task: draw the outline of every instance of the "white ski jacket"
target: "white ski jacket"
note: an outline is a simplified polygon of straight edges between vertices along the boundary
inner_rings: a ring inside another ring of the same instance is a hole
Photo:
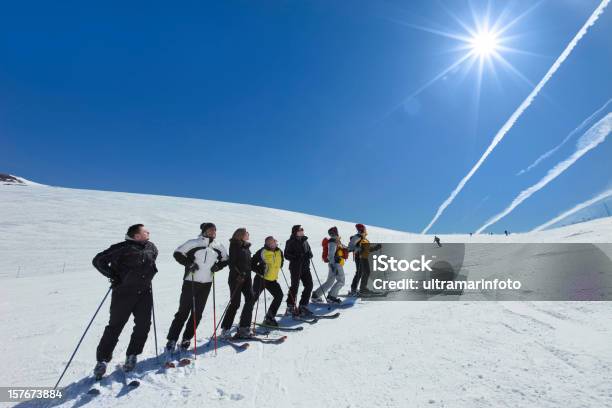
[[[196,238],[186,242],[175,250],[175,257],[180,263],[178,254],[183,255],[186,259],[185,267],[188,267],[194,263],[198,267],[193,276],[195,282],[205,283],[212,282],[212,273],[211,268],[218,262],[226,263],[229,259],[227,251],[221,243],[217,241],[210,242],[209,238],[201,235]],[[186,273],[184,279],[188,281],[192,279],[192,273]]]

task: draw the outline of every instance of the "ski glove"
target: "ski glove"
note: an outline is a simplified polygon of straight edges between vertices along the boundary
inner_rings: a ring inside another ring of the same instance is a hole
[[[111,288],[113,288],[113,289],[117,287],[121,284],[121,280],[117,277],[112,277],[108,279],[111,284]]]
[[[193,263],[187,266],[186,267],[186,272],[189,273],[195,273],[198,269],[199,271],[199,267],[197,263]]]
[[[228,263],[228,261],[217,261],[211,268],[211,272],[216,272],[224,268]]]

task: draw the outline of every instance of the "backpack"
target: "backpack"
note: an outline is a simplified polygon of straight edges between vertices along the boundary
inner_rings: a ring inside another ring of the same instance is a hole
[[[328,263],[329,263],[328,255],[328,246],[329,240],[326,236],[322,241],[322,248],[323,246],[322,256],[323,262]]]
[[[349,256],[349,251],[347,249],[343,247],[344,248],[340,248],[341,253],[341,257],[346,260]]]
[[[328,246],[330,240],[327,237],[323,239],[322,244],[323,249],[322,254],[322,258],[325,263],[329,263],[329,259]],[[339,248],[340,254],[340,256],[344,259],[348,259],[349,255],[349,253],[347,249],[343,248]]]

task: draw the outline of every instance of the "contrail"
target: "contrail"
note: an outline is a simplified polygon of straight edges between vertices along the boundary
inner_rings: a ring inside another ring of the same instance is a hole
[[[541,162],[552,155],[557,151],[571,139],[575,134],[579,132],[592,122],[592,120],[604,110],[612,101],[610,98],[606,103],[592,114],[586,119],[576,128],[565,137],[562,142],[550,150],[546,152],[539,157],[531,164],[526,168],[519,171],[516,175],[521,175],[529,171],[535,167]]]
[[[609,189],[584,202],[577,205],[571,209],[564,212],[558,216],[539,226],[533,229],[531,232],[535,232],[540,231],[544,229],[581,210],[595,203],[611,196],[612,196],[612,189]]]
[[[490,219],[475,232],[479,233],[491,225],[495,223],[507,215],[525,200],[548,184],[570,167],[584,155],[600,144],[603,143],[608,135],[612,130],[612,111],[591,127],[577,142],[576,151],[567,159],[559,163],[548,172],[540,181],[519,193],[509,206],[501,212]]]
[[[518,119],[529,106],[545,85],[560,67],[567,58],[578,43],[587,32],[590,27],[594,24],[610,2],[610,0],[603,0],[574,37],[555,61],[537,85],[510,117],[507,121],[497,133],[489,146],[481,157],[468,173],[459,183],[446,200],[441,204],[432,220],[424,229],[422,233],[426,233],[437,220],[447,207],[448,207],[494,149],[501,141]]]

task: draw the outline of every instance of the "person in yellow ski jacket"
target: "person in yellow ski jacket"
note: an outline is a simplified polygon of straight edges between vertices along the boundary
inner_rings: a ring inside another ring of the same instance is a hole
[[[278,324],[275,318],[277,312],[282,302],[283,292],[277,280],[279,272],[283,265],[284,261],[283,253],[274,237],[268,236],[265,240],[264,246],[253,255],[251,263],[251,269],[256,275],[253,283],[254,301],[256,302],[262,291],[266,290],[273,296],[273,300],[266,314],[262,324],[265,326],[278,327]]]
[[[373,291],[367,288],[370,272],[370,267],[368,258],[370,253],[381,248],[381,244],[372,245],[367,238],[367,230],[364,224],[356,224],[357,234],[353,235],[350,239],[348,250],[354,252],[354,257],[356,264],[356,273],[352,282],[349,296],[367,295]]]

